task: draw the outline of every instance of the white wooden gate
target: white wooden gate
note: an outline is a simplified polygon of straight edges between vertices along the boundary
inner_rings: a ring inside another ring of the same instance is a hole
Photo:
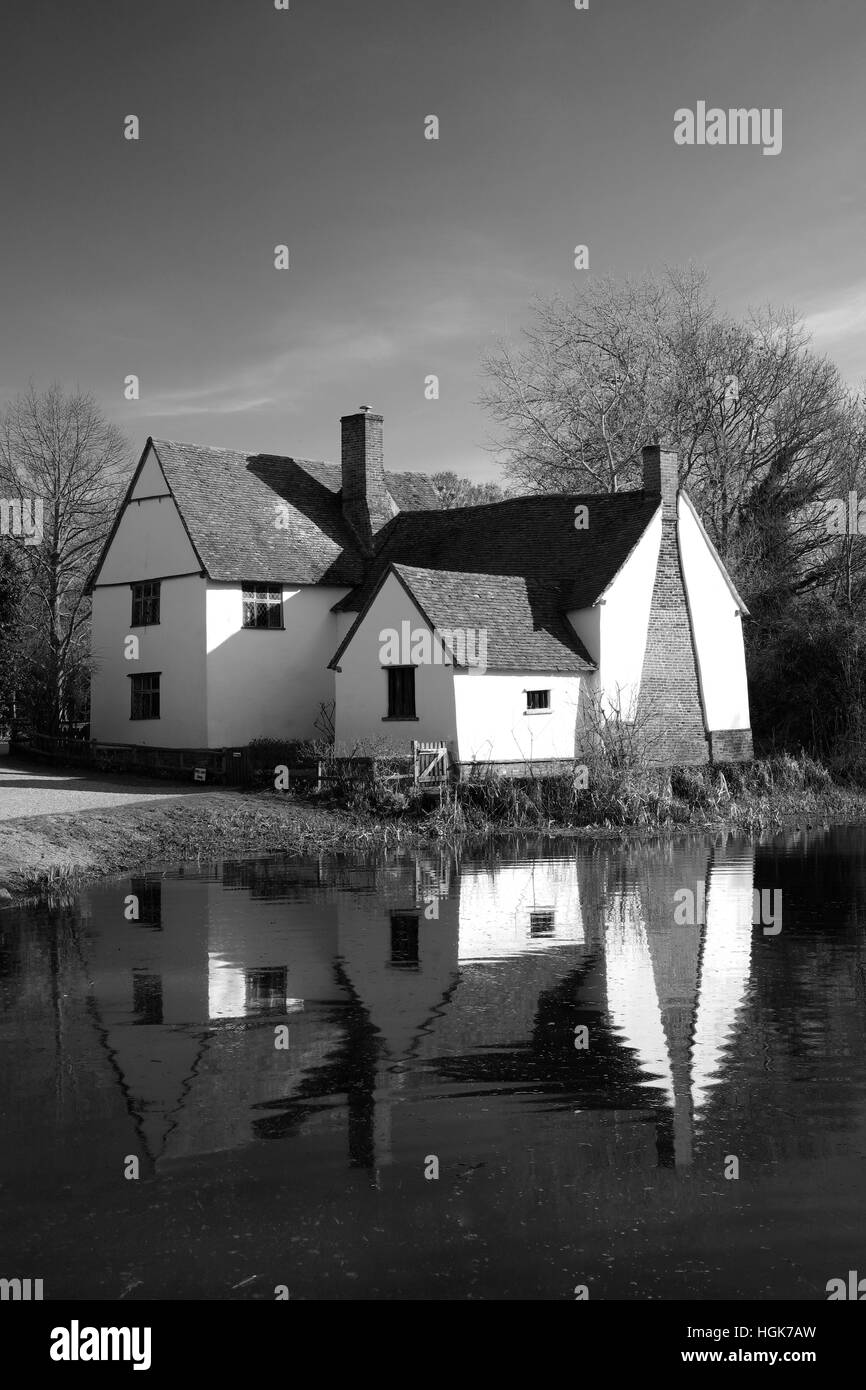
[[[446,781],[448,777],[449,767],[448,751],[445,741],[420,742],[413,739],[412,744],[414,775],[415,784],[434,784]]]

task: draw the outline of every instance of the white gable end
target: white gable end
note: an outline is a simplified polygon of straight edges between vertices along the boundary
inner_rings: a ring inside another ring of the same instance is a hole
[[[141,467],[131,494],[131,499],[140,499],[149,497],[170,495],[170,490],[153,448],[151,446]]]
[[[95,581],[96,586],[161,578],[201,572],[201,564],[189,539],[174,499],[168,491],[164,477],[151,449],[143,463]]]
[[[681,492],[678,509],[679,532],[684,582],[692,620],[699,675],[708,728],[712,731],[749,729],[750,724],[746,670],[741,620],[736,599],[718,559],[710,547],[688,499]]]
[[[620,710],[625,719],[634,718],[641,682],[650,610],[662,532],[661,510],[648,525],[623,565],[593,608],[568,612],[569,620],[599,668],[596,687],[602,697],[606,711]]]
[[[445,740],[454,745],[457,735],[453,668],[450,657],[437,640],[429,662],[420,665],[411,653],[416,639],[422,644],[431,632],[418,607],[395,574],[390,573],[385,580],[339,660],[336,682],[336,742],[350,745],[358,741],[383,741],[407,751],[412,740]],[[387,666],[419,664],[416,676],[416,719],[388,720],[388,689]]]

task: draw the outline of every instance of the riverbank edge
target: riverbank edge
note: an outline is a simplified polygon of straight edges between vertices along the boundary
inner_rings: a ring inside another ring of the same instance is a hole
[[[750,807],[745,820],[740,803],[732,802],[728,814],[693,812],[687,818],[667,823],[574,826],[553,823],[489,825],[453,836],[443,832],[441,820],[355,813],[335,805],[323,805],[288,793],[216,791],[192,798],[180,798],[73,813],[57,813],[0,822],[0,907],[67,896],[90,882],[181,862],[212,862],[220,859],[280,853],[292,855],[445,847],[457,844],[473,849],[516,834],[529,838],[666,840],[685,834],[725,831],[755,834],[834,823],[866,824],[866,791],[831,785],[818,791],[774,791]]]

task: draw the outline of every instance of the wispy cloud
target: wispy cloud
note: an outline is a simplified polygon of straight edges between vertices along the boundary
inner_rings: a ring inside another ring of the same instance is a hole
[[[842,294],[837,295],[829,305],[806,315],[805,321],[815,340],[823,346],[830,346],[836,342],[866,333],[866,282],[861,282],[855,286],[850,287]]]
[[[361,320],[309,324],[296,315],[275,318],[246,350],[247,361],[207,382],[201,382],[201,368],[189,383],[149,392],[139,403],[136,413],[165,419],[209,415],[232,415],[272,407],[288,413],[299,411],[324,380],[332,382],[354,375],[359,367],[391,364],[427,343],[438,347],[477,335],[484,320],[478,306],[469,298],[450,296],[429,303],[406,306],[404,302],[379,311],[380,322],[374,326]],[[293,345],[288,350],[281,345],[289,340]]]

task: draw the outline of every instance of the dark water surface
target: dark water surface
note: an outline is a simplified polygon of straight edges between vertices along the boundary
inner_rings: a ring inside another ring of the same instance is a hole
[[[722,835],[665,846],[518,845],[485,858],[437,854],[244,860],[108,882],[82,894],[72,906],[0,913],[0,1277],[43,1278],[45,1297],[267,1299],[283,1284],[292,1299],[573,1299],[580,1284],[596,1299],[825,1299],[827,1280],[866,1269],[866,834],[845,827],[777,836],[759,844]],[[774,934],[753,923],[753,888],[782,891],[782,930]],[[705,923],[675,925],[675,893],[703,889]]]

